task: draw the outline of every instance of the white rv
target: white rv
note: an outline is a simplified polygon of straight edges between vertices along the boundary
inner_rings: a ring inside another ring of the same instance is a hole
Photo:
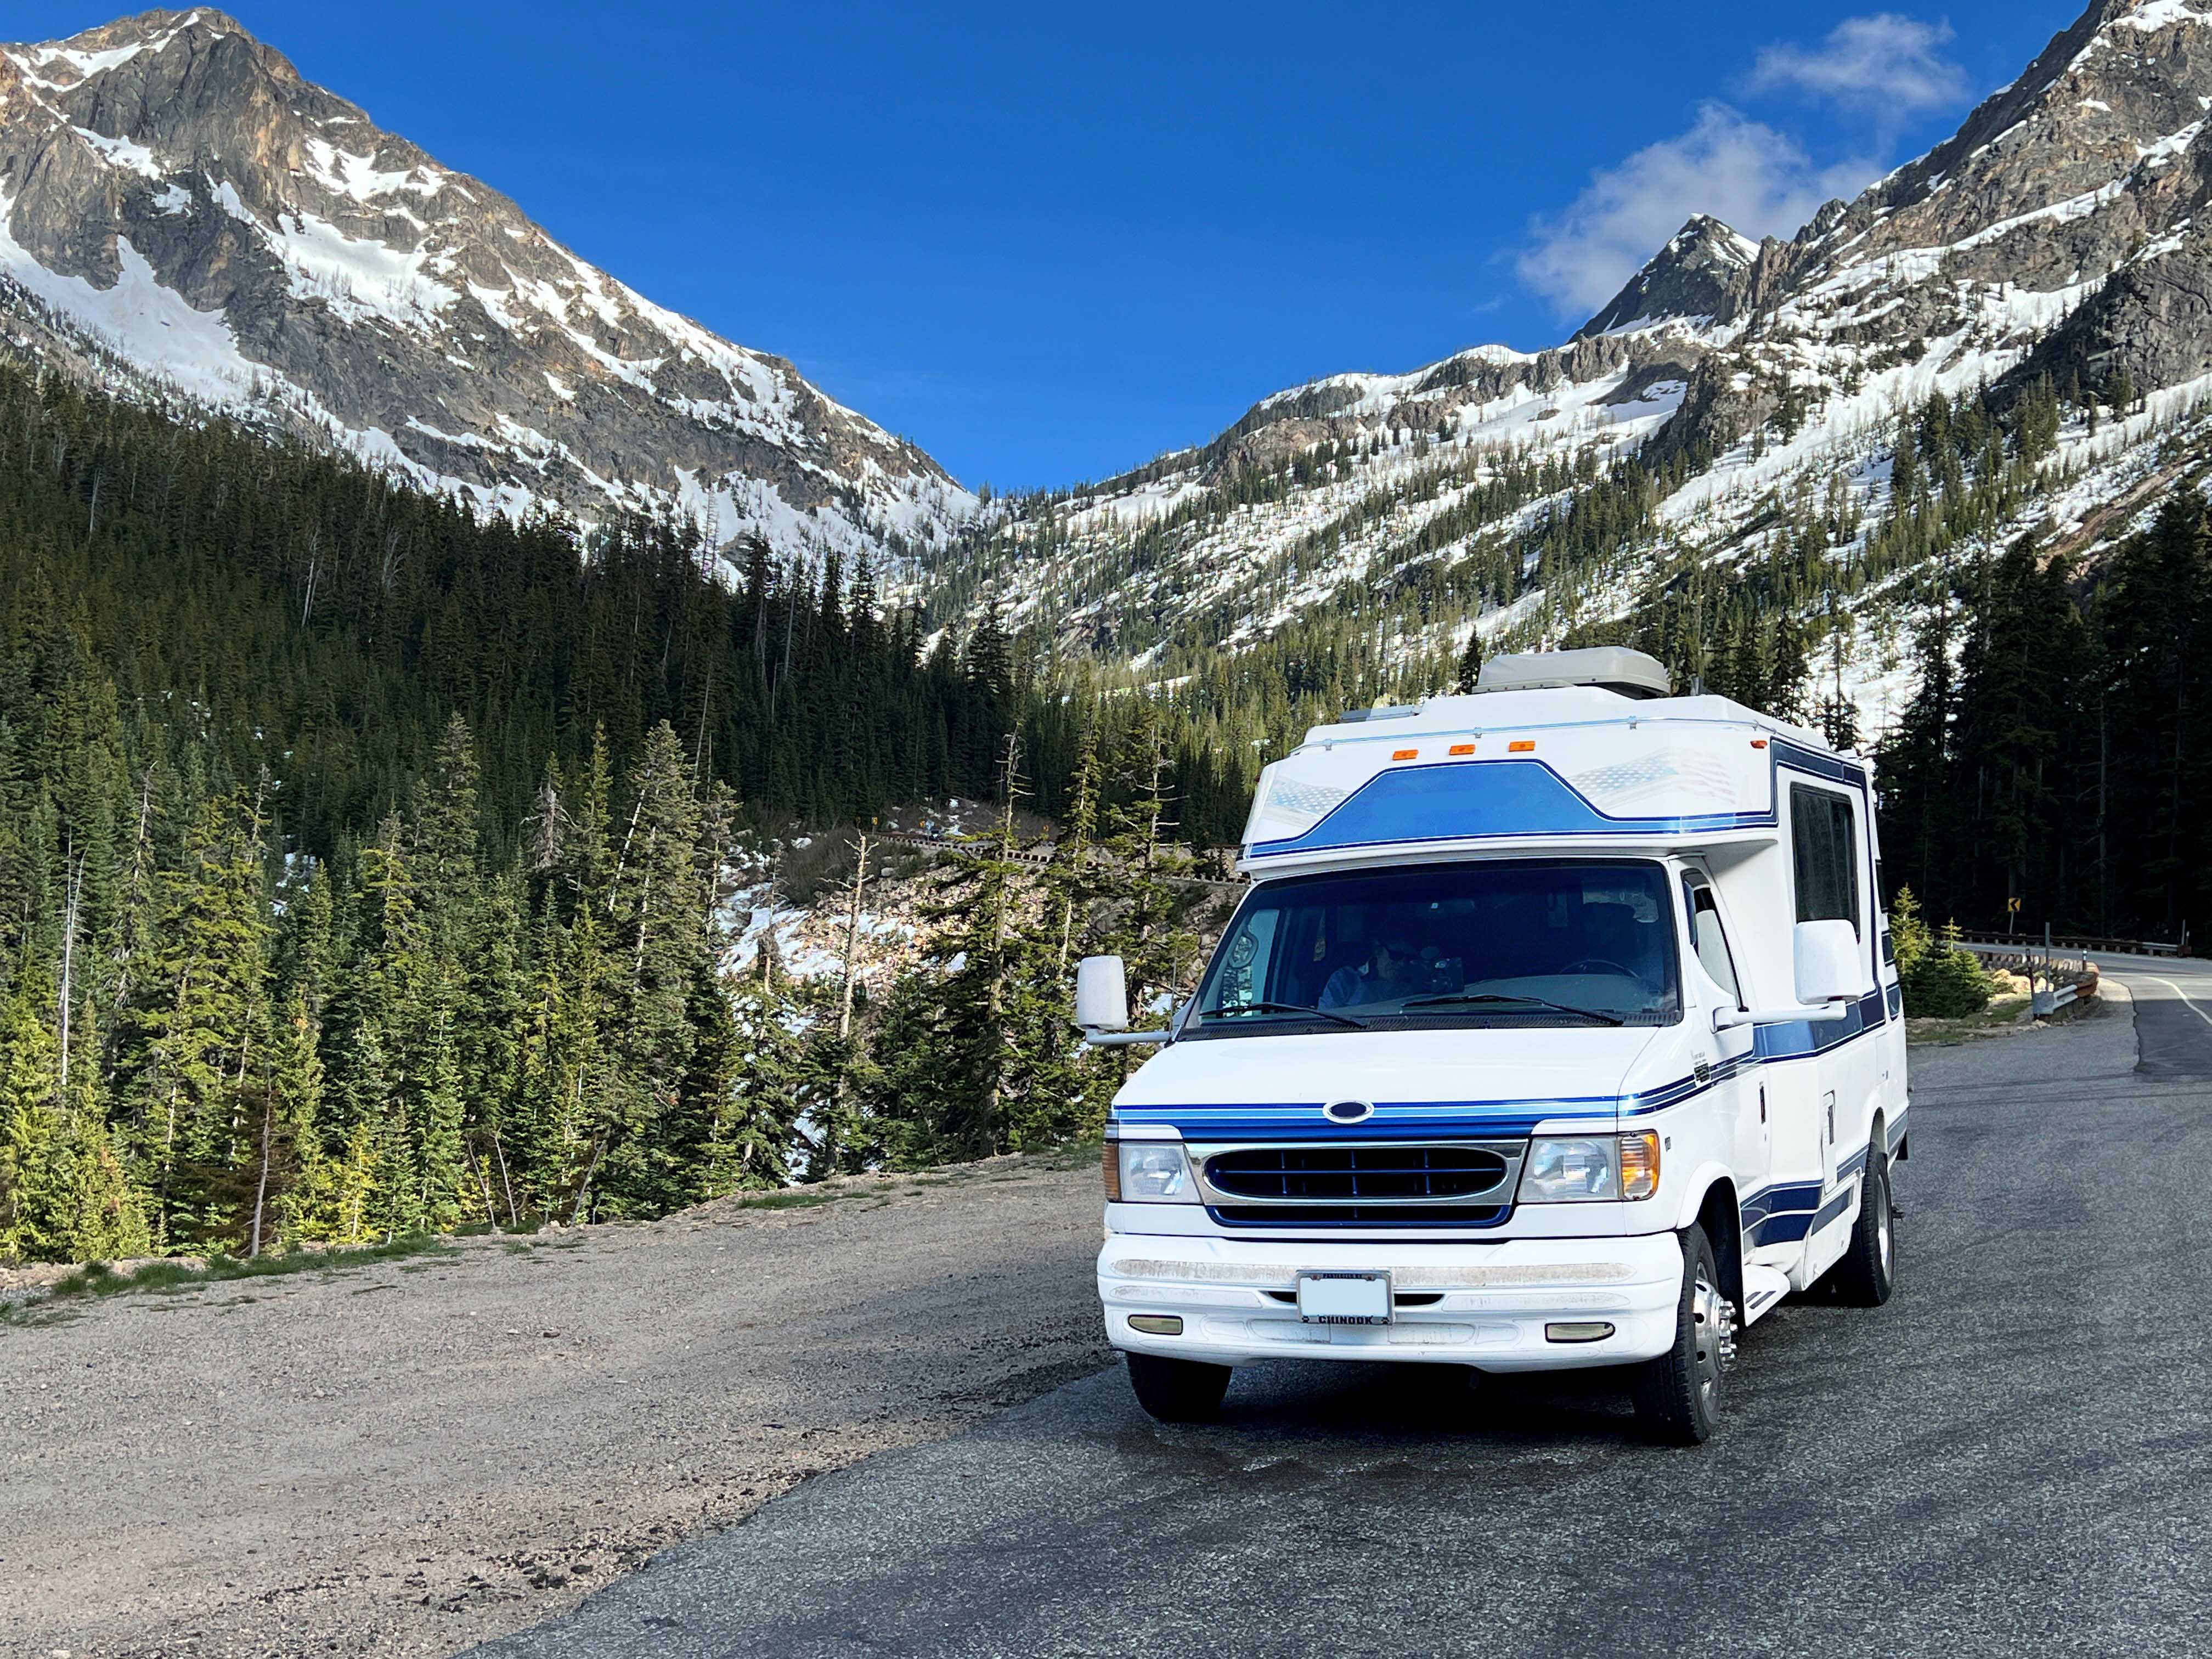
[[[1146,1410],[1167,1421],[1212,1415],[1236,1365],[1284,1358],[1444,1363],[1496,1372],[1623,1366],[1641,1419],[1658,1438],[1697,1443],[1711,1432],[1739,1329],[1824,1277],[1851,1304],[1881,1304],[1894,1283],[1890,1165],[1906,1154],[1908,1097],[1900,992],[1881,906],[1869,769],[1809,732],[1714,696],[1670,696],[1664,669],[1641,653],[1613,649],[1496,659],[1474,694],[1345,716],[1264,771],[1243,838],[1242,867],[1253,881],[1193,996],[1160,1031],[1130,1032],[1120,960],[1081,964],[1077,1015],[1091,1042],[1164,1044],[1118,1094],[1107,1128],[1105,1240],[1096,1269],[1108,1329]]]

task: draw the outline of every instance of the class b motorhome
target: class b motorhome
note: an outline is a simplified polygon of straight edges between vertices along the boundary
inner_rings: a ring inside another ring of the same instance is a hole
[[[1890,1170],[1909,1150],[1902,1000],[1883,912],[1869,769],[1808,732],[1715,696],[1670,696],[1664,669],[1641,653],[1612,649],[1497,659],[1473,693],[1344,716],[1263,772],[1243,840],[1249,886],[1192,996],[1159,1030],[1130,1031],[1121,962],[1094,957],[1079,967],[1077,1018],[1093,1042],[1163,1044],[1118,1093],[1107,1127],[1105,1239],[1096,1269],[1108,1329],[1146,1408],[1168,1421],[1211,1416],[1237,1365],[1288,1358],[1450,1364],[1494,1372],[1618,1366],[1654,1436],[1693,1444],[1711,1432],[1738,1334],[1790,1293],[1826,1279],[1849,1303],[1880,1305],[1894,1282]]]

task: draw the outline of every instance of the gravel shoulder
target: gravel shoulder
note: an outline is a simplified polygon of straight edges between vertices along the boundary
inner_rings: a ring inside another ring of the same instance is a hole
[[[655,1224],[459,1242],[449,1255],[29,1309],[0,1334],[0,1652],[98,1657],[441,1655],[566,1612],[590,1591],[675,1541],[729,1525],[805,1478],[884,1450],[939,1439],[1109,1363],[1091,1285],[1098,1218],[1096,1170],[1007,1158],[921,1177],[875,1180],[830,1204],[781,1210],[714,1206]]]

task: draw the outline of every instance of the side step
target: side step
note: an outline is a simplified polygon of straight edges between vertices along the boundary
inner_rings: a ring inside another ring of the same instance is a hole
[[[1792,1289],[1786,1273],[1772,1267],[1747,1264],[1742,1268],[1746,1292],[1745,1326],[1752,1325],[1778,1304]]]

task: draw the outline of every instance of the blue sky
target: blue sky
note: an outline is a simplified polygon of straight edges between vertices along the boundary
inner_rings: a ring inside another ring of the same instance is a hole
[[[1785,234],[1826,191],[1853,188],[1948,133],[1971,103],[2017,75],[2083,0],[1972,0],[1936,12],[1819,3],[1305,4],[880,6],[842,3],[592,5],[559,0],[382,0],[370,7],[234,0],[225,8],[301,69],[449,164],[486,179],[591,261],[737,341],[789,356],[823,389],[926,447],[966,483],[1031,488],[1100,477],[1210,435],[1272,390],[1343,369],[1401,370],[1487,340],[1529,349],[1557,342],[1692,210]],[[15,0],[4,31],[15,39],[57,38],[117,15],[112,0]]]

